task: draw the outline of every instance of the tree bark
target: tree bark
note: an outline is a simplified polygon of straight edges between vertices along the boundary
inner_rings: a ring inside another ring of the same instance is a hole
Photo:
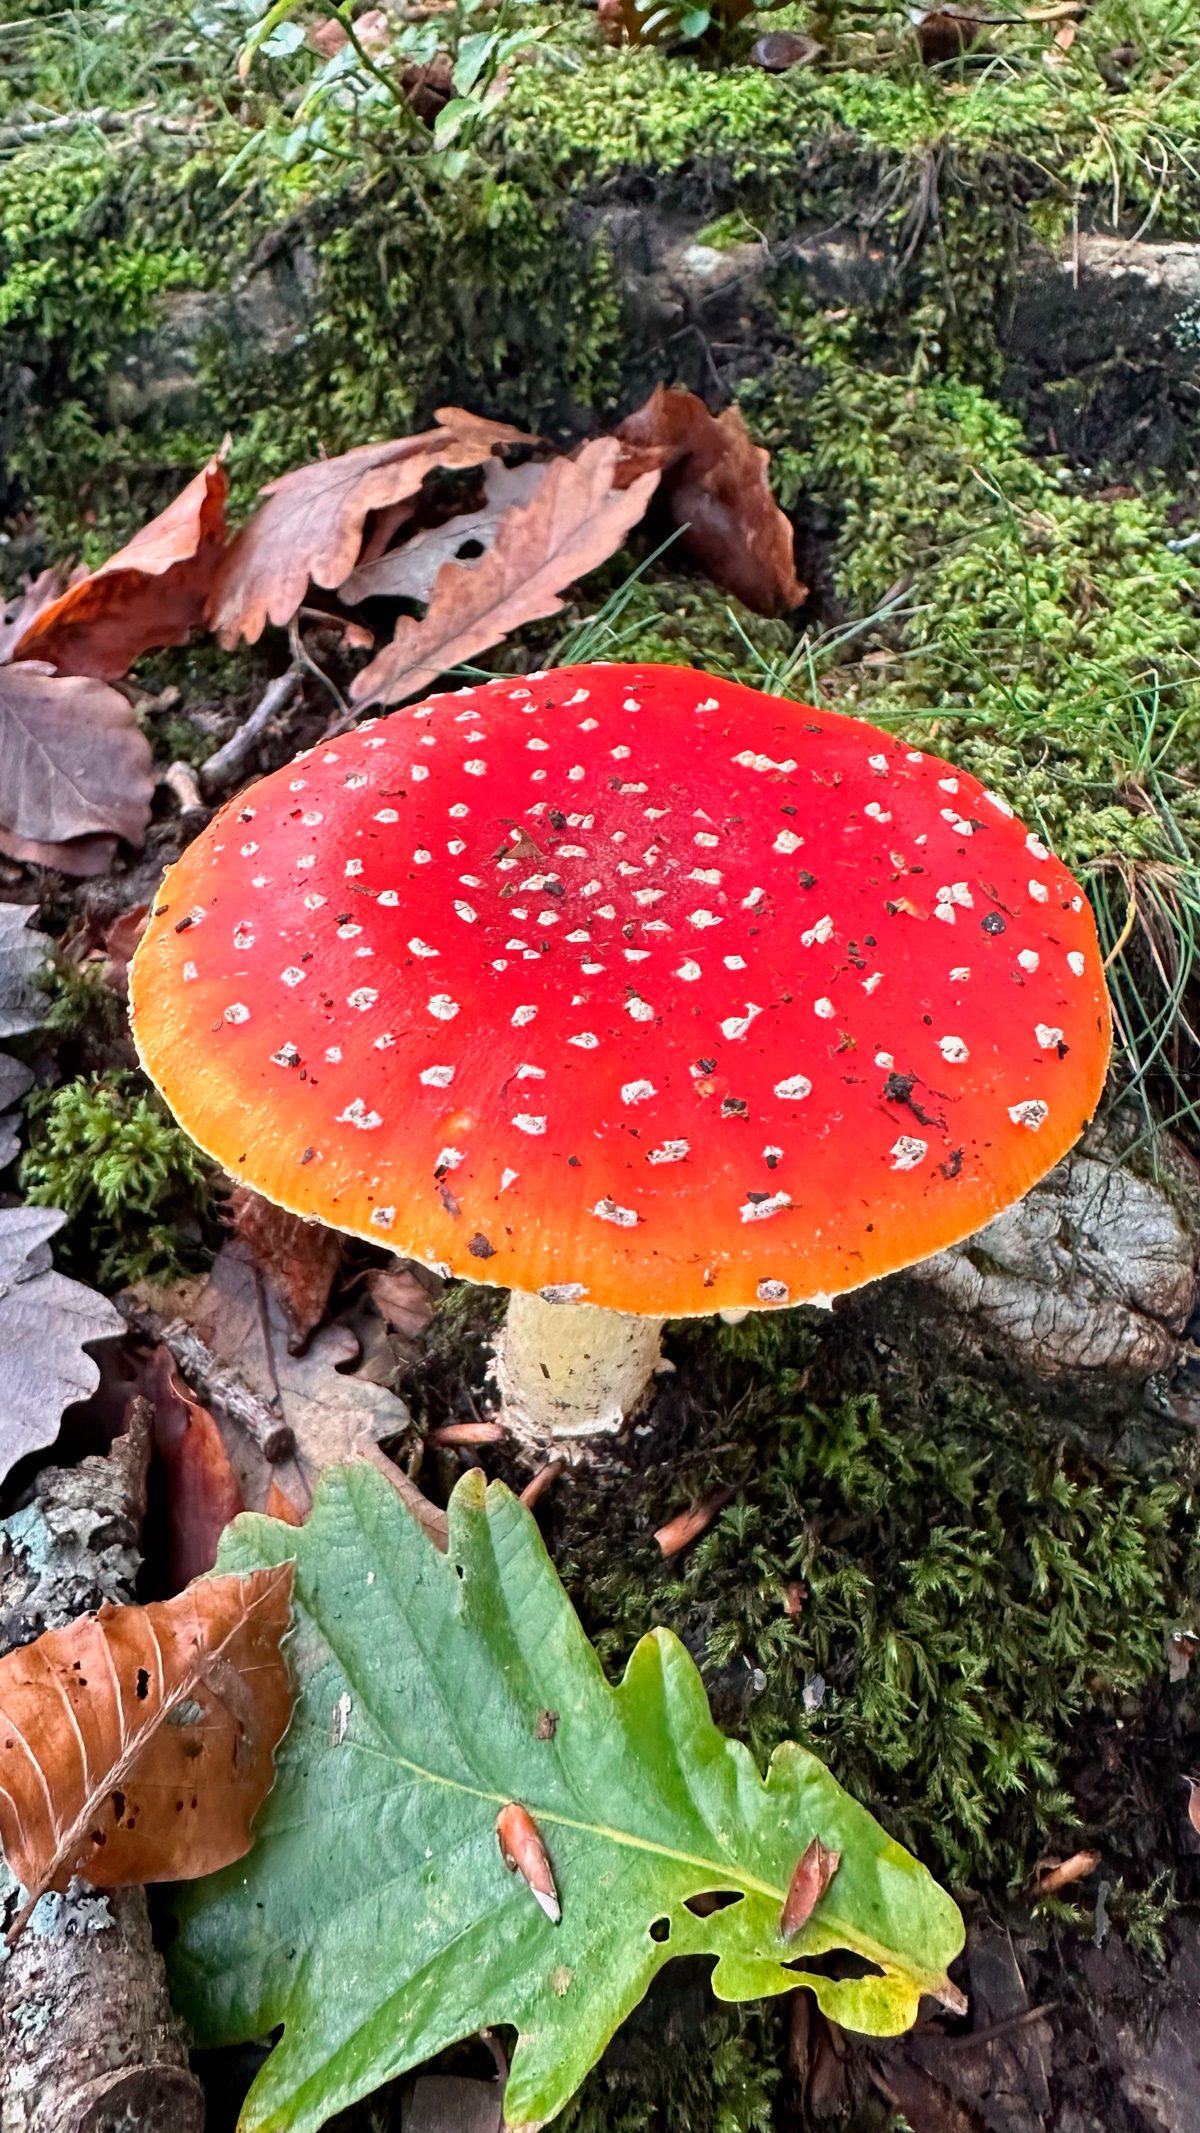
[[[189,2069],[185,2041],[169,2005],[162,1959],[153,1945],[145,1892],[140,1887],[103,1894],[73,1883],[66,1894],[43,1896],[13,1949],[0,1952],[0,2133],[203,2133],[204,2105],[201,2088]],[[0,1523],[0,1651],[11,1650],[107,1601],[126,1603],[134,1597],[149,1456],[149,1411],[136,1400],[128,1429],[107,1457],[89,1457],[72,1469],[47,1469],[38,1477],[30,1504]],[[20,1899],[17,1885],[0,1862],[0,1929],[15,1915]]]

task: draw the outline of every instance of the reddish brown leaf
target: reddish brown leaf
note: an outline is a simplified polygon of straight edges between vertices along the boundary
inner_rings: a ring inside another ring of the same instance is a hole
[[[341,1233],[284,1211],[243,1185],[237,1185],[231,1195],[229,1205],[233,1234],[246,1245],[257,1267],[270,1280],[292,1323],[296,1345],[302,1345],[324,1316],[341,1258],[344,1240]]]
[[[475,563],[450,562],[441,566],[425,618],[400,620],[394,638],[357,677],[351,692],[357,703],[393,703],[419,694],[447,670],[500,642],[511,631],[562,609],[561,591],[610,556],[641,517],[659,478],[654,470],[641,475],[623,492],[612,486],[622,447],[615,439],[599,439],[586,446],[576,459],[552,461],[529,504],[506,512],[491,550]]]
[[[1047,1858],[1039,1862],[1034,1877],[1036,1895],[1045,1897],[1090,1875],[1100,1863],[1101,1853],[1095,1850],[1080,1850],[1064,1860]]]
[[[148,922],[149,906],[144,903],[138,903],[121,912],[104,931],[103,942],[106,961],[104,974],[107,983],[122,993],[127,992],[129,964]]]
[[[497,1819],[497,1835],[504,1863],[510,1872],[520,1872],[543,1910],[554,1924],[561,1920],[561,1909],[549,1860],[537,1826],[525,1808],[514,1801],[503,1807]]]
[[[814,1837],[805,1849],[794,1871],[780,1919],[780,1935],[786,1941],[800,1932],[827,1891],[840,1863],[840,1852],[826,1848],[819,1837]]]
[[[151,751],[124,696],[97,680],[54,675],[39,665],[0,668],[0,852],[76,874],[93,874],[111,864],[118,837],[139,846],[148,825],[153,788]]]
[[[677,29],[681,17],[687,11],[683,0],[598,0],[598,20],[606,41],[612,44],[654,44],[665,29]],[[732,27],[750,14],[758,0],[710,0],[712,16],[725,26]]]
[[[215,1564],[219,1539],[227,1524],[244,1508],[243,1496],[213,1415],[195,1399],[177,1373],[170,1352],[160,1345],[143,1369],[142,1380],[154,1411],[154,1446],[166,1486],[165,1570],[173,1592],[210,1570]]]
[[[274,1750],[288,1722],[292,1692],[279,1645],[290,1621],[291,1564],[203,1581],[168,1602],[147,1606],[107,1606],[0,1658],[0,1848],[29,1898],[17,1926],[44,1891],[64,1888],[75,1872],[99,1888],[197,1876],[241,1858],[250,1845],[252,1820],[272,1783]]]
[[[452,407],[436,411],[437,428],[408,438],[365,445],[334,458],[291,471],[263,488],[266,500],[229,547],[214,584],[207,609],[207,622],[227,648],[242,638],[254,643],[268,622],[286,626],[300,608],[310,583],[335,590],[355,568],[369,514],[387,510],[415,494],[427,474],[437,466],[464,468],[484,463],[500,445],[530,441],[520,431]]]
[[[792,525],[773,498],[768,477],[769,454],[751,441],[739,408],[729,408],[715,418],[698,396],[679,388],[668,390],[659,385],[644,406],[622,422],[616,435],[629,447],[665,451],[663,495],[675,524],[686,527],[682,541],[716,583],[759,613],[769,614],[800,603],[808,590],[795,575]]]
[[[1193,1829],[1200,1835],[1200,1779],[1188,1775],[1183,1781],[1189,1786],[1188,1819]]]
[[[141,654],[152,647],[181,645],[202,621],[206,601],[226,542],[224,510],[229,483],[218,453],[163,513],[143,528],[128,545],[37,613],[14,644],[13,659],[46,661],[63,674],[109,679],[120,677]]]

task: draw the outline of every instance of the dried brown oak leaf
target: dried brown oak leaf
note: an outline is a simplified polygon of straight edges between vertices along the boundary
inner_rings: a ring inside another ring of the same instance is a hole
[[[344,1239],[340,1232],[290,1213],[240,1183],[230,1195],[229,1212],[233,1234],[247,1247],[257,1268],[269,1279],[294,1329],[290,1347],[301,1346],[324,1316],[341,1257]]]
[[[739,408],[733,407],[714,417],[700,397],[683,389],[658,386],[647,402],[620,425],[616,436],[636,453],[652,450],[663,454],[663,496],[674,524],[686,528],[681,541],[716,584],[759,613],[770,614],[803,601],[808,588],[796,577],[792,526],[770,492],[768,451],[752,442]]]
[[[368,517],[414,496],[427,474],[436,467],[466,468],[485,463],[499,446],[530,441],[522,432],[454,407],[436,410],[436,427],[408,438],[364,445],[334,458],[295,469],[264,487],[265,501],[232,542],[217,574],[207,607],[207,624],[228,649],[241,638],[255,643],[268,621],[283,627],[300,609],[310,583],[336,590],[356,566]]]
[[[348,1327],[336,1323],[318,1331],[301,1357],[290,1352],[288,1316],[272,1288],[258,1278],[249,1248],[238,1240],[223,1245],[190,1313],[196,1333],[261,1399],[274,1403],[296,1437],[297,1456],[273,1465],[271,1512],[279,1516],[278,1497],[286,1497],[300,1521],[308,1516],[318,1476],[329,1466],[362,1458],[379,1465],[439,1547],[446,1547],[446,1515],[427,1501],[408,1476],[379,1450],[380,1442],[408,1430],[412,1418],[405,1403],[385,1388],[345,1372],[342,1366],[357,1361],[360,1346]]]
[[[498,528],[492,549],[475,562],[450,562],[442,565],[424,618],[400,620],[393,638],[355,680],[351,693],[357,703],[395,703],[421,693],[440,675],[501,641],[513,630],[561,610],[563,590],[612,555],[643,514],[660,477],[655,469],[641,474],[624,490],[613,486],[623,449],[616,439],[599,439],[585,446],[576,458],[551,461],[529,504],[509,509]]]
[[[99,680],[56,675],[43,665],[23,664],[0,668],[0,851],[12,858],[82,876],[103,872],[111,865],[118,837],[139,846],[148,826],[153,789],[152,752],[125,697]]]
[[[203,619],[206,601],[226,542],[225,514],[228,480],[217,453],[165,511],[140,530],[128,544],[95,571],[80,578],[50,604],[41,606],[16,640],[10,655],[15,661],[47,661],[59,674],[117,679],[149,648],[182,645]]]
[[[0,1481],[21,1458],[54,1442],[66,1407],[95,1393],[101,1373],[84,1346],[124,1334],[124,1322],[109,1300],[54,1270],[48,1241],[67,1219],[60,1210],[27,1206],[0,1208]]]
[[[146,1606],[107,1606],[0,1658],[0,1848],[28,1898],[9,1935],[13,1939],[38,1897],[49,1889],[63,1890],[75,1873],[99,1888],[198,1877],[233,1862],[249,1850],[252,1820],[273,1782],[273,1754],[289,1720],[292,1691],[280,1643],[289,1625],[292,1565],[202,1580],[174,1599]]]

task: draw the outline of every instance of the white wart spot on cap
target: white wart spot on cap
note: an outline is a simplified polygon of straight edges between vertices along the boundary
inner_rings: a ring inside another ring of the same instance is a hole
[[[674,1139],[665,1141],[655,1148],[647,1152],[646,1160],[653,1165],[668,1164],[684,1160],[690,1151],[690,1143],[685,1139]]]
[[[1055,1049],[1063,1043],[1063,1030],[1057,1027],[1039,1023],[1035,1027],[1035,1035],[1038,1045],[1043,1049],[1050,1050]]]
[[[928,1151],[928,1142],[913,1136],[901,1135],[893,1145],[890,1151],[893,1170],[906,1171],[913,1169],[922,1163]]]
[[[620,1093],[623,1104],[630,1105],[652,1098],[657,1092],[653,1084],[647,1079],[637,1079],[622,1085]]]
[[[513,1116],[512,1123],[517,1129],[530,1136],[540,1136],[545,1134],[547,1126],[547,1117],[523,1113],[519,1113]]]
[[[594,1205],[591,1211],[595,1217],[622,1227],[630,1228],[637,1225],[639,1218],[635,1210],[621,1206],[611,1198],[603,1198]]]
[[[767,1219],[786,1208],[792,1204],[790,1194],[781,1190],[774,1194],[745,1200],[739,1208],[741,1223],[748,1223]]]
[[[459,1004],[446,994],[431,996],[427,1004],[428,1012],[436,1018],[443,1021],[452,1020],[460,1011]]]
[[[1078,951],[1069,951],[1067,955],[1068,966],[1073,974],[1080,977],[1084,974],[1086,966],[1084,955]]]
[[[224,1020],[228,1023],[236,1025],[246,1023],[249,1019],[250,1011],[244,1003],[236,1002],[226,1007],[224,1011]]]
[[[756,1292],[758,1300],[765,1304],[781,1305],[789,1303],[790,1291],[788,1285],[781,1280],[769,1278],[765,1278],[758,1281]]]
[[[939,1049],[944,1060],[950,1064],[963,1064],[969,1059],[969,1050],[961,1036],[947,1035],[937,1039]]]
[[[776,1083],[774,1087],[774,1095],[781,1100],[799,1101],[804,1099],[811,1093],[812,1085],[810,1080],[802,1074],[798,1073]]]
[[[360,1097],[349,1103],[343,1111],[337,1115],[338,1122],[347,1123],[361,1130],[374,1130],[382,1124],[381,1114],[368,1107],[364,1099]]]
[[[423,1085],[440,1088],[448,1087],[454,1079],[455,1069],[454,1065],[445,1065],[437,1064],[420,1071],[419,1080]]]
[[[1037,1131],[1048,1116],[1049,1106],[1041,1099],[1026,1099],[1008,1107],[1008,1115],[1011,1121],[1032,1131]]]

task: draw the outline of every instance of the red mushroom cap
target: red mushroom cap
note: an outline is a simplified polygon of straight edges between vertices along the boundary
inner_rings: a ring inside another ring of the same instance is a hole
[[[678,668],[609,666],[562,670],[436,696],[311,750],[228,805],[170,872],[131,971],[134,1027],[142,1062],[189,1133],[228,1170],[280,1204],[470,1278],[628,1311],[671,1315],[826,1298],[927,1256],[976,1230],[1059,1161],[1096,1107],[1110,1051],[1108,1000],[1090,907],[1069,874],[975,778],[868,725]]]

